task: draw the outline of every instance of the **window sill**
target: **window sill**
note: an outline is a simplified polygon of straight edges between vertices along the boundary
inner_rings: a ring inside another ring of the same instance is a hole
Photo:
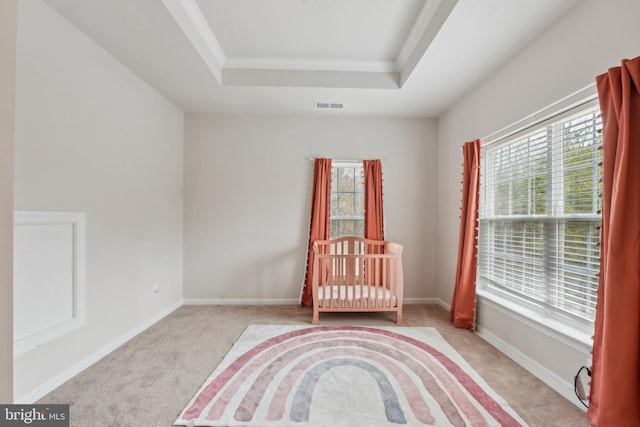
[[[484,289],[478,289],[476,293],[479,301],[524,324],[547,336],[565,344],[581,352],[590,353],[592,348],[592,334],[583,330],[564,323],[556,319],[548,317],[537,311],[516,303],[494,292]]]

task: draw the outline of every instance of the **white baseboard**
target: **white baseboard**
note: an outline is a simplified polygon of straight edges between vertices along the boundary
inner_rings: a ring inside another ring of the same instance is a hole
[[[296,305],[301,303],[298,299],[184,299],[184,305]]]
[[[474,332],[479,336],[502,352],[554,390],[570,401],[579,408],[584,411],[584,407],[577,398],[574,391],[573,384],[566,381],[559,376],[528,356],[512,346],[491,332],[480,327]]]
[[[296,299],[184,299],[184,305],[296,305],[300,303],[300,301]],[[403,301],[405,305],[416,304],[437,304],[448,310],[450,309],[443,301],[437,298],[404,298]]]
[[[20,404],[32,404],[61,385],[65,382],[81,372],[134,337],[183,305],[183,301],[180,300],[128,331],[120,337],[112,341],[106,345],[68,369],[26,394],[15,398],[15,403]]]
[[[442,306],[442,302],[440,299],[436,298],[429,297],[427,298],[405,298],[407,297],[403,298],[403,304],[406,305],[425,304],[429,305],[433,305],[433,304]]]
[[[450,312],[451,308],[451,305],[441,299],[437,298],[435,298],[436,302],[435,303],[444,309],[448,312]]]

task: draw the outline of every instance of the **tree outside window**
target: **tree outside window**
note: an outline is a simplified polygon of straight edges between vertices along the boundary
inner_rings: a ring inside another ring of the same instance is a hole
[[[332,168],[330,213],[330,239],[345,236],[353,236],[364,237],[364,184],[362,163],[348,163],[334,162]]]

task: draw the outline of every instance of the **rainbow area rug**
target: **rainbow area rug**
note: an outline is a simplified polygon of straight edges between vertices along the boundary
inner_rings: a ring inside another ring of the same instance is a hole
[[[250,325],[179,416],[173,425],[194,426],[328,427],[385,426],[527,426],[520,418],[482,379],[440,335],[433,327],[391,327]]]

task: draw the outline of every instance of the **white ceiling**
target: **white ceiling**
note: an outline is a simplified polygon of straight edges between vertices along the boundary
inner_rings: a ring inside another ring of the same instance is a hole
[[[280,114],[359,115],[398,117],[437,117],[507,60],[577,2],[572,0],[46,0],[48,4],[185,112]],[[344,103],[344,110],[316,110],[315,102]]]

